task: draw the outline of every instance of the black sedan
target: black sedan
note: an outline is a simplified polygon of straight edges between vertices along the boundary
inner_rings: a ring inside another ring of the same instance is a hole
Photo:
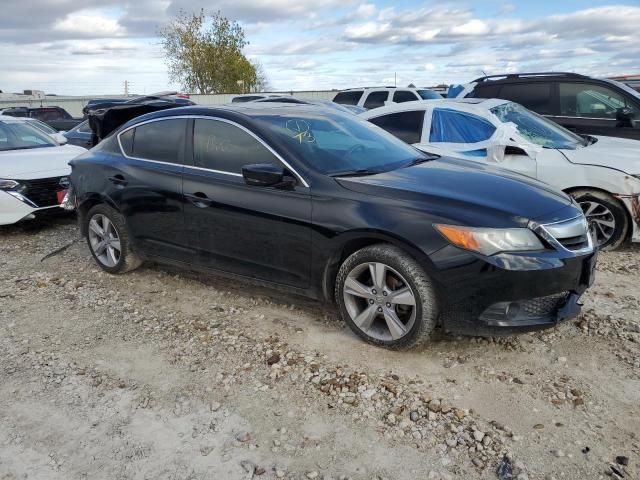
[[[580,312],[579,298],[592,281],[595,253],[584,215],[569,197],[529,178],[466,161],[427,156],[373,125],[347,114],[315,105],[250,103],[218,108],[189,107],[151,113],[131,120],[87,153],[72,161],[71,181],[81,226],[96,263],[108,273],[121,273],[139,266],[146,259],[256,280],[338,304],[343,319],[359,336],[375,344],[399,349],[428,339],[436,327],[477,334],[520,331],[551,326]]]

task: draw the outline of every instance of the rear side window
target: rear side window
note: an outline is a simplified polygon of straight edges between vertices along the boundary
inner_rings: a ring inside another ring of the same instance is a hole
[[[401,91],[401,90],[395,92],[393,98],[393,102],[397,103],[401,103],[406,102],[419,100],[419,97],[417,95],[410,91]]]
[[[363,91],[351,91],[341,92],[336,95],[333,100],[336,103],[347,105],[357,105],[363,95]]]
[[[215,120],[204,120],[196,119],[194,129],[194,166],[230,173],[241,174],[242,166],[250,164],[270,163],[276,165],[281,165],[276,156],[251,135],[238,127],[227,123]]]
[[[552,101],[551,94],[551,83],[546,83],[537,82],[535,83],[504,84],[500,90],[498,98],[512,101],[521,105],[540,114],[550,114]]]
[[[471,93],[466,96],[472,98],[481,98],[486,99],[497,98],[499,94],[500,89],[500,85],[486,85],[478,84]]]
[[[421,98],[425,100],[434,99],[441,99],[442,97],[440,94],[434,91],[426,89],[422,90],[418,90],[417,92]]]
[[[135,129],[130,129],[120,135],[119,136],[120,143],[124,152],[128,156],[132,156],[133,145],[133,141]]]
[[[155,121],[141,125],[120,135],[120,141],[126,154],[138,158],[177,164],[183,164],[183,156],[184,144],[186,136],[187,119],[170,119]]]
[[[436,108],[433,112],[429,141],[435,143],[475,143],[487,140],[492,136],[497,128],[489,122],[473,114],[446,109]]]
[[[367,97],[363,106],[367,109],[371,109],[380,107],[384,106],[386,101],[387,101],[389,96],[389,92],[385,91],[378,91],[376,92],[371,92]]]
[[[407,143],[411,144],[420,142],[422,133],[425,111],[409,111],[390,114],[370,119],[370,122],[380,127]]]

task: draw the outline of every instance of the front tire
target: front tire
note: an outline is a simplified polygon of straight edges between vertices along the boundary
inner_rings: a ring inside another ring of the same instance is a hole
[[[597,237],[599,247],[604,250],[614,250],[621,246],[627,239],[630,226],[629,218],[624,207],[619,201],[609,194],[601,191],[584,189],[572,192],[571,195],[580,205],[589,223],[595,230]]]
[[[107,205],[101,204],[91,208],[85,218],[85,229],[89,248],[96,263],[105,271],[112,274],[124,273],[133,270],[141,265],[142,261],[132,250],[124,218],[119,212]]]
[[[403,349],[423,343],[429,340],[436,326],[439,313],[438,302],[434,287],[422,267],[410,256],[398,247],[387,244],[378,244],[363,248],[347,258],[340,268],[336,279],[335,296],[343,319],[356,334],[371,344],[393,349]]]

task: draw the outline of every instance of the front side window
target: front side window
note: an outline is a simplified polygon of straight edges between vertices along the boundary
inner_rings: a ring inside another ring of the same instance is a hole
[[[352,115],[338,112],[306,113],[303,117],[292,113],[280,113],[255,117],[256,121],[275,135],[306,165],[315,170],[328,175],[353,174],[365,174],[381,171],[387,171],[402,167],[414,160],[428,157],[385,131],[364,120]]]
[[[333,100],[336,103],[347,105],[357,105],[363,94],[362,90],[357,91],[351,91],[341,92],[336,95]]]
[[[24,122],[10,122],[4,121],[0,123],[0,151],[29,149],[47,147],[57,146],[54,140],[40,130]]]
[[[433,112],[429,138],[429,142],[436,143],[475,143],[487,140],[494,134],[496,127],[488,121],[482,118],[472,114],[443,108],[436,108]]]
[[[196,119],[194,127],[194,166],[230,173],[241,174],[243,165],[251,164],[281,164],[276,156],[254,137],[240,128],[222,121],[212,120]]]
[[[411,144],[420,142],[422,133],[425,112],[422,110],[420,111],[413,111],[394,113],[370,119],[370,122],[380,127],[407,143]]]
[[[577,117],[616,119],[617,109],[629,106],[624,97],[611,89],[597,85],[580,83],[561,83],[559,88],[560,104],[560,114],[564,116]]]
[[[489,110],[503,123],[512,123],[516,125],[519,134],[532,143],[539,145],[546,148],[575,149],[586,144],[586,140],[555,123],[515,103],[505,103]]]
[[[138,126],[120,135],[120,141],[126,154],[137,158],[177,164],[183,163],[183,156],[187,119],[168,119],[154,121]]]
[[[380,107],[384,106],[386,101],[388,100],[389,92],[385,91],[380,91],[376,92],[371,92],[367,97],[363,106],[367,109],[371,109]]]
[[[406,102],[419,100],[419,99],[416,94],[412,93],[414,92],[408,91],[399,90],[394,93],[393,100],[393,102],[398,103],[402,103]]]
[[[72,130],[76,131],[80,133],[92,133],[88,120],[85,120],[85,121],[81,123],[76,127]]]

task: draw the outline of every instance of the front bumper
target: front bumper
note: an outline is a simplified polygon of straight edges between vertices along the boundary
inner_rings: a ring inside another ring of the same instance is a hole
[[[490,259],[451,247],[447,247],[435,257],[436,265],[440,270],[441,323],[446,331],[475,335],[505,335],[548,328],[578,315],[581,309],[580,298],[587,288],[593,283],[597,256],[596,251],[580,256],[569,256],[555,255],[549,252],[524,254],[500,255]]]
[[[630,215],[631,219],[631,242],[640,242],[640,194],[633,194],[631,195],[616,195],[623,203],[627,209]]]
[[[16,223],[23,220],[33,219],[40,216],[61,213],[65,212],[58,205],[43,207],[38,207],[28,200],[4,191],[0,191],[0,225],[8,225]]]

